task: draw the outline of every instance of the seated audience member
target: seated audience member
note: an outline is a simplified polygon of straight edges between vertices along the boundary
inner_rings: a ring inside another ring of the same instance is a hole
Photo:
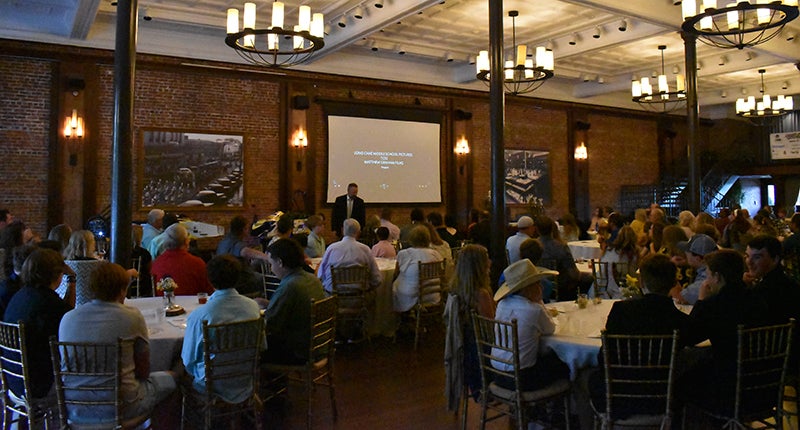
[[[543,216],[536,220],[536,228],[540,236],[538,238],[543,247],[542,260],[553,260],[557,264],[555,269],[558,273],[558,278],[559,298],[562,300],[572,300],[576,298],[578,293],[586,293],[594,281],[592,274],[584,274],[579,271],[569,248],[567,245],[553,238],[553,231],[555,224],[550,218]]]
[[[723,232],[721,243],[723,247],[731,248],[741,253],[745,253],[746,245],[752,238],[755,230],[752,225],[747,209],[739,209],[736,213],[733,220],[728,224]]]
[[[513,235],[507,238],[505,248],[507,255],[509,265],[520,260],[519,249],[521,243],[526,240],[532,238],[536,230],[533,219],[528,216],[521,216],[517,222],[517,232]]]
[[[150,353],[148,332],[144,318],[138,309],[124,304],[130,278],[122,266],[112,263],[103,263],[92,272],[89,284],[89,290],[93,300],[66,313],[61,321],[59,329],[59,341],[68,342],[115,343],[118,338],[135,340],[132,349],[122,349],[120,396],[122,400],[122,419],[130,419],[150,413],[156,405],[176,390],[175,373],[163,371],[150,373]],[[113,420],[115,416],[114,408],[90,408],[75,406],[67,409],[70,420],[79,423],[88,423]],[[104,381],[91,379],[81,383],[96,384]],[[71,386],[68,380],[66,386]]]
[[[133,246],[131,257],[133,259],[139,259],[138,267],[134,267],[138,272],[138,295],[146,297],[153,296],[153,288],[151,274],[152,257],[149,252],[144,247],[140,246],[143,232],[143,228],[137,224],[132,224],[131,235]]]
[[[600,248],[604,251],[615,242],[620,230],[624,225],[624,221],[621,215],[617,213],[610,213],[607,218],[607,236],[599,233],[597,239],[600,244]]]
[[[2,317],[11,299],[23,286],[23,282],[21,277],[22,267],[27,258],[36,248],[36,246],[30,245],[22,245],[14,248],[12,253],[13,263],[13,271],[10,276],[0,281],[0,317]]]
[[[263,294],[263,280],[261,276],[253,271],[248,263],[253,260],[266,261],[267,257],[262,251],[249,247],[245,241],[246,233],[248,229],[248,222],[243,216],[239,215],[234,217],[230,222],[229,231],[219,244],[216,251],[216,255],[231,255],[239,259],[243,263],[239,278],[235,288],[239,293],[248,295],[250,297],[259,294]]]
[[[768,308],[770,323],[775,324],[785,324],[791,317],[800,322],[800,284],[785,273],[781,265],[781,244],[777,238],[761,234],[754,237],[749,243],[746,250],[746,261],[748,272],[744,274],[744,279],[753,285],[753,291],[764,300]],[[794,368],[797,368],[796,363],[800,349],[800,328],[796,327],[792,343]]]
[[[434,228],[440,238],[447,243],[450,248],[453,248],[458,246],[457,240],[455,238],[448,230],[444,223],[442,215],[438,212],[430,212],[427,216],[427,220]]]
[[[694,234],[693,226],[695,221],[695,216],[691,211],[685,210],[679,213],[678,218],[678,225],[685,233],[688,238],[691,238]]]
[[[34,398],[54,397],[52,365],[50,357],[49,340],[50,336],[57,336],[62,317],[73,308],[75,297],[74,279],[69,285],[67,299],[63,301],[54,291],[60,284],[64,270],[64,261],[61,255],[51,249],[35,249],[23,264],[21,274],[23,286],[11,299],[5,312],[3,320],[10,323],[22,322],[26,324],[27,346],[28,359],[30,367],[35,370],[29,373],[31,392],[28,394]],[[13,393],[24,394],[24,388],[15,378],[9,387]]]
[[[535,265],[537,265],[542,256],[543,250],[541,243],[536,239],[527,239],[520,244],[520,259],[527,259]],[[555,283],[551,277],[546,277],[541,280],[543,291],[543,299],[545,303],[549,302],[552,297]],[[498,286],[502,285],[505,281],[505,277],[503,273],[501,273],[498,282]]]
[[[444,221],[445,227],[448,232],[454,239],[456,243],[456,246],[459,246],[461,241],[465,239],[463,232],[458,229],[457,224],[456,217],[451,214],[445,214]]]
[[[188,253],[189,243],[189,238],[187,230],[183,225],[177,223],[171,225],[164,231],[166,250],[153,261],[151,270],[155,280],[159,281],[165,277],[170,277],[177,283],[178,287],[175,291],[175,295],[195,295],[200,292],[213,293],[213,288],[208,279],[206,272],[206,264],[202,259]],[[164,295],[159,290],[156,295]]]
[[[625,226],[620,229],[616,239],[606,250],[600,260],[602,262],[607,262],[610,276],[608,280],[607,291],[608,297],[614,299],[619,299],[623,296],[616,276],[623,278],[627,275],[635,275],[639,252],[636,233],[630,226]],[[628,273],[615,273],[613,269],[613,263],[629,263],[629,269]]]
[[[693,281],[685,288],[681,290],[680,287],[674,287],[670,295],[681,303],[694,305],[698,299],[701,287],[707,278],[707,265],[705,261],[705,256],[712,252],[717,251],[718,247],[712,238],[703,234],[696,234],[688,241],[678,243],[678,248],[685,252],[687,263],[694,269],[695,277]]]
[[[448,280],[454,269],[454,264],[452,256],[452,251],[448,243],[441,239],[433,225],[425,221],[422,225],[428,228],[431,239],[430,248],[435,250],[441,257],[441,258],[445,263],[445,272]]]
[[[270,301],[265,313],[267,328],[267,350],[263,360],[270,363],[296,364],[304,362],[308,355],[311,329],[310,325],[310,300],[321,300],[325,296],[320,280],[313,275],[303,270],[304,256],[302,249],[296,242],[286,239],[275,241],[266,251],[274,274],[280,279],[280,283]],[[345,235],[348,227],[348,221],[358,224],[354,219],[349,219],[344,222]]]
[[[495,301],[498,301],[495,318],[502,321],[517,320],[518,328],[520,368],[518,372],[520,380],[520,389],[527,391],[540,389],[560,379],[569,378],[569,369],[553,352],[545,352],[540,349],[540,340],[542,336],[554,334],[555,324],[543,304],[541,278],[558,273],[548,270],[539,270],[529,260],[525,259],[512,264],[504,270],[506,282],[499,288],[494,296]],[[515,389],[513,380],[497,376],[494,382],[506,389]],[[511,352],[506,350],[492,349],[492,355],[505,359],[511,358]],[[512,366],[493,361],[491,366],[504,371],[514,370]]]
[[[165,212],[160,209],[152,209],[148,214],[146,223],[142,225],[143,230],[142,243],[143,248],[148,249],[153,238],[162,233],[164,228],[169,227],[164,225]]]
[[[312,215],[305,220],[305,225],[310,232],[308,236],[307,243],[305,249],[305,253],[308,258],[318,258],[322,257],[325,251],[326,245],[325,241],[321,234],[324,229],[324,221],[319,215]]]
[[[10,224],[14,219],[13,214],[8,209],[4,208],[0,210],[0,231]]]
[[[567,243],[573,241],[579,240],[581,232],[581,228],[579,227],[578,222],[574,215],[570,213],[567,213],[562,216],[561,220],[562,232],[562,240]]]
[[[359,242],[360,242],[370,247],[378,242],[376,231],[380,226],[380,218],[374,214],[367,217],[364,226],[362,226],[361,232],[358,238]]]
[[[385,227],[389,230],[389,241],[398,241],[400,238],[400,228],[391,221],[392,219],[393,211],[389,208],[383,208],[381,212],[380,219],[380,226]]]
[[[397,261],[394,273],[393,292],[393,304],[395,312],[405,312],[411,309],[417,302],[419,290],[419,262],[426,263],[438,261],[442,261],[440,254],[430,247],[430,230],[422,224],[412,229],[408,236],[410,247],[400,250],[397,255]],[[425,302],[438,303],[440,298],[437,294],[424,297]]]
[[[743,281],[745,266],[744,258],[738,252],[731,250],[719,250],[706,255],[705,260],[708,267],[708,276],[699,293],[699,299],[694,306],[690,315],[694,320],[696,332],[692,335],[696,339],[709,339],[711,343],[712,358],[710,362],[700,364],[682,379],[686,382],[681,384],[682,400],[691,403],[696,403],[717,409],[725,405],[732,406],[734,393],[737,346],[737,327],[741,325],[752,327],[764,324],[767,320],[767,306],[761,298],[748,289]]]
[[[468,238],[474,243],[479,244],[489,249],[491,245],[491,229],[490,220],[491,214],[487,211],[477,211],[477,219],[475,223],[471,225],[468,234]]]
[[[33,238],[33,233],[25,225],[22,221],[17,220],[15,221],[9,221],[8,225],[0,231],[0,248],[5,250],[5,258],[3,262],[3,277],[9,277],[13,271],[13,259],[12,254],[14,248],[28,243]]]
[[[50,231],[48,235],[48,240],[57,241],[60,245],[60,250],[63,251],[67,246],[72,233],[72,230],[69,225],[65,224],[60,224],[53,227]]]
[[[630,224],[631,228],[633,228],[637,235],[637,236],[641,236],[646,233],[644,227],[647,221],[647,210],[643,208],[639,208],[634,211],[634,220]]]
[[[222,324],[255,319],[260,317],[260,311],[257,303],[253,300],[239,294],[236,289],[238,275],[242,270],[241,262],[237,259],[230,255],[219,255],[210,260],[206,268],[207,276],[214,289],[206,304],[199,307],[192,312],[187,319],[184,340],[182,348],[181,357],[187,373],[192,379],[194,388],[200,392],[204,392],[206,387],[204,360],[202,324],[205,320],[210,324]],[[237,403],[246,399],[252,392],[252,386],[248,377],[240,383],[235,384],[228,381],[225,386],[215,385],[214,389],[226,402]]]
[[[389,231],[387,227],[379,227],[376,232],[377,237],[379,241],[371,248],[372,255],[376,258],[395,258],[397,254],[394,246],[389,241]]]
[[[331,267],[344,267],[356,265],[364,265],[368,266],[371,274],[370,281],[370,287],[375,288],[382,282],[382,275],[373,256],[369,247],[357,241],[360,230],[360,225],[355,219],[349,218],[344,221],[342,230],[343,236],[340,241],[332,243],[326,250],[318,269],[318,277],[322,280],[325,292],[332,293]]]
[[[177,215],[172,213],[163,214],[162,221],[163,231],[162,231],[151,239],[149,243],[146,247],[150,253],[153,259],[155,259],[166,249],[165,242],[167,239],[166,231],[170,226],[179,222]],[[145,243],[145,239],[143,239],[143,243]]]
[[[285,214],[280,216],[276,223],[274,229],[267,235],[270,237],[270,241],[268,245],[270,245],[280,239],[291,239],[294,226],[293,221],[289,215]]]
[[[64,259],[66,260],[85,261],[97,259],[96,243],[95,238],[93,233],[87,230],[80,230],[73,232],[66,247],[63,252]]]
[[[794,214],[791,218],[789,225],[792,234],[785,239],[782,244],[783,248],[783,255],[787,256],[794,255],[800,256],[800,212]]]
[[[408,236],[413,228],[418,224],[425,221],[424,212],[419,208],[413,208],[410,214],[410,223],[403,225],[400,229],[400,241],[403,248],[408,247]]]
[[[473,312],[487,318],[495,318],[495,304],[490,286],[490,262],[487,249],[479,245],[465,245],[460,252],[453,277],[450,283],[450,291],[445,309],[444,316],[447,327],[447,333],[445,346],[446,394],[449,410],[456,410],[460,399],[457,394],[465,387],[470,391],[463,395],[470,395],[477,400],[482,387],[479,363],[471,318]]]
[[[691,317],[677,309],[668,293],[675,283],[676,267],[665,254],[654,254],[644,258],[639,268],[644,296],[629,300],[615,302],[608,316],[605,329],[607,334],[614,335],[670,335],[675,329],[679,330],[679,347],[692,345],[696,342],[691,336],[695,335]],[[606,408],[605,375],[602,366],[604,353],[600,351],[597,356],[601,367],[590,376],[589,389],[594,405],[602,411]],[[645,414],[663,412],[663,407],[632,400],[615,405],[614,418],[624,418],[639,413]]]

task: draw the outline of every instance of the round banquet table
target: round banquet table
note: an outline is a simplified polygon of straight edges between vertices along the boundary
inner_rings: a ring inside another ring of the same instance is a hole
[[[393,336],[398,326],[398,314],[393,311],[393,293],[392,288],[394,271],[396,266],[396,259],[376,258],[377,265],[381,272],[382,278],[382,282],[375,290],[375,297],[374,306],[368,309],[369,313],[367,319],[367,333],[370,335],[381,335],[389,337]],[[311,260],[311,267],[316,271],[322,259],[320,258],[315,258]]]
[[[602,255],[602,251],[599,243],[595,240],[582,240],[580,241],[572,241],[567,243],[572,255],[575,260],[582,260],[599,259]]]
[[[176,296],[174,302],[185,309],[186,313],[173,317],[163,317],[164,297],[150,297],[125,300],[125,304],[139,309],[145,318],[148,329],[150,340],[151,371],[158,371],[169,370],[180,357],[187,317],[195,309],[199,306],[197,296]]]

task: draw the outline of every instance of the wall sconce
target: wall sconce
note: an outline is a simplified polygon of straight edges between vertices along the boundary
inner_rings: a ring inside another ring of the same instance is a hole
[[[69,164],[73,166],[77,165],[77,152],[80,146],[80,143],[84,136],[84,124],[83,119],[77,113],[77,109],[73,109],[71,115],[66,117],[63,132],[65,139],[67,139],[67,147],[70,154],[69,159]]]
[[[303,150],[308,147],[308,143],[307,136],[305,130],[300,126],[294,133],[291,140],[291,145],[298,153],[298,160],[296,166],[297,171],[302,171],[302,158]]]
[[[467,138],[463,135],[457,140],[454,151],[458,158],[468,155],[470,153],[470,149]],[[464,174],[464,163],[459,163],[459,174],[462,175]]]
[[[584,142],[581,142],[579,146],[575,148],[574,155],[574,159],[579,161],[583,161],[588,159],[588,152]]]

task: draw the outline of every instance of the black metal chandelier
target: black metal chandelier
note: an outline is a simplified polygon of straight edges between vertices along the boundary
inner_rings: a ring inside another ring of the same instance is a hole
[[[687,33],[696,35],[700,41],[712,46],[727,49],[734,48],[741,49],[754,46],[768,41],[778,35],[787,23],[798,17],[798,0],[780,0],[768,2],[756,1],[738,1],[727,3],[725,7],[717,8],[717,0],[702,0],[702,6],[698,12],[697,7],[698,0],[683,0],[682,5],[683,20],[682,30]]]
[[[516,45],[516,29],[515,20],[519,13],[516,9],[507,13],[512,19],[512,45],[514,50],[509,57],[513,59],[504,61],[503,74],[503,81],[506,94],[517,95],[528,93],[536,90],[548,79],[553,78],[554,62],[553,51],[543,46],[537,47],[535,51],[535,67],[533,58],[528,58],[526,45]],[[477,78],[487,83],[490,81],[490,67],[488,51],[479,51],[476,64],[477,72]]]
[[[664,53],[666,49],[666,45],[659,45],[658,48],[661,53],[661,72],[657,77],[656,88],[654,89],[650,81],[650,77],[645,76],[638,80],[632,80],[632,100],[646,108],[663,112],[671,112],[684,105],[686,101],[685,78],[682,74],[676,74],[676,79],[674,90],[671,91],[665,70]]]
[[[761,85],[760,92],[762,95],[761,101],[757,102],[755,97],[751,96],[747,98],[738,98],[736,104],[736,114],[741,117],[755,119],[781,116],[786,114],[793,110],[793,100],[792,96],[778,95],[774,100],[766,91],[764,80],[765,69],[759,69],[758,71],[761,76]]]
[[[224,42],[236,51],[238,55],[249,63],[273,67],[288,67],[299,64],[309,60],[313,54],[324,46],[324,27],[323,14],[319,13],[312,14],[310,6],[304,5],[299,7],[298,24],[289,29],[284,27],[284,3],[276,1],[272,3],[271,25],[265,28],[256,28],[256,4],[249,2],[245,3],[241,31],[239,27],[239,10],[234,8],[227,9],[227,35]]]

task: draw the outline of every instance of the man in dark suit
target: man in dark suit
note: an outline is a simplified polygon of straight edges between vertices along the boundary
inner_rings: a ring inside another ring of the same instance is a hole
[[[637,299],[615,302],[607,318],[606,329],[607,334],[626,335],[671,335],[674,329],[679,329],[679,348],[693,344],[696,340],[689,337],[694,332],[691,318],[676,308],[668,294],[676,280],[676,267],[665,254],[655,254],[643,260],[640,266],[641,280],[645,295]],[[616,404],[613,412],[616,418],[623,418],[638,413],[656,413],[663,412],[663,405],[649,404],[632,399],[630,404]],[[590,376],[589,389],[594,406],[601,410],[606,408],[604,374],[602,370],[602,349],[599,354],[601,369]]]
[[[332,212],[331,221],[331,230],[336,232],[337,236],[341,237],[342,226],[345,219],[352,218],[358,221],[360,226],[364,226],[366,217],[364,200],[357,196],[358,192],[358,185],[355,183],[350,183],[348,186],[347,194],[336,198]]]

